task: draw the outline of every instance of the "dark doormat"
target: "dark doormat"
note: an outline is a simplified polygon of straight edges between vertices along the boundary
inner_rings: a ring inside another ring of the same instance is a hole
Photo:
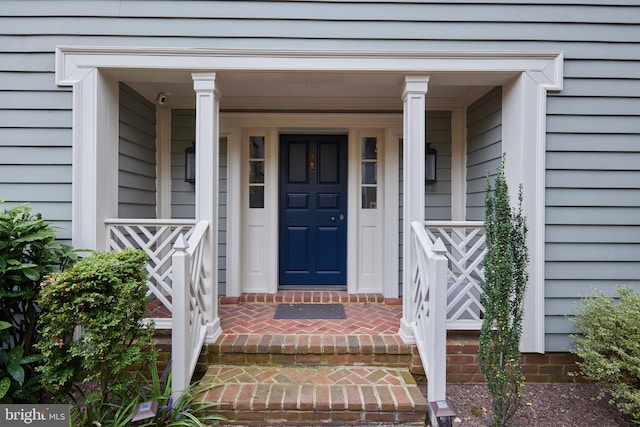
[[[346,316],[343,304],[279,304],[275,314],[274,319],[346,319]]]

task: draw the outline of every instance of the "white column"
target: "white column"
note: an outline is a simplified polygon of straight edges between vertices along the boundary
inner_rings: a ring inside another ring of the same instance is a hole
[[[502,147],[506,157],[505,174],[509,189],[511,206],[517,206],[519,185],[523,184],[523,209],[527,222],[527,245],[529,253],[529,280],[525,294],[522,338],[519,349],[523,352],[545,353],[544,269],[545,249],[545,189],[546,123],[546,88],[538,83],[529,73],[522,73],[520,77],[503,86],[502,105]]]
[[[428,89],[429,76],[406,76],[402,95],[403,103],[403,177],[404,184],[403,203],[403,313],[399,333],[405,343],[414,343],[413,326],[412,291],[411,293],[412,276],[416,263],[416,255],[412,237],[411,226],[412,221],[424,222],[425,198],[425,151],[426,109],[425,96]]]
[[[73,90],[74,103],[73,116],[73,194],[72,228],[73,245],[78,248],[102,251],[109,249],[104,220],[108,218],[116,218],[118,214],[118,122],[119,118],[118,91],[118,83],[107,79],[96,69],[92,69],[74,83]]]
[[[207,220],[209,224],[207,239],[204,255],[205,277],[206,285],[211,297],[210,311],[207,316],[210,320],[207,333],[206,342],[214,342],[221,333],[218,311],[217,249],[218,245],[218,205],[219,183],[218,179],[219,171],[219,104],[215,86],[216,73],[193,73],[194,89],[196,93],[196,172],[195,217],[196,221]]]

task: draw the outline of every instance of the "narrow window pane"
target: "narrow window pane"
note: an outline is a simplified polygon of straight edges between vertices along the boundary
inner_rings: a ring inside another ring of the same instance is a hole
[[[366,162],[362,164],[362,184],[377,184],[377,162]]]
[[[377,187],[362,187],[362,209],[377,209]]]
[[[250,139],[250,152],[249,157],[253,159],[265,159],[264,149],[265,145],[263,136],[251,136]]]
[[[377,138],[373,137],[366,137],[362,139],[362,159],[377,159]]]
[[[249,198],[250,196],[249,207],[252,208],[264,208],[264,186],[249,186]]]
[[[249,183],[264,183],[264,161],[250,161],[249,164],[250,168],[249,175]]]

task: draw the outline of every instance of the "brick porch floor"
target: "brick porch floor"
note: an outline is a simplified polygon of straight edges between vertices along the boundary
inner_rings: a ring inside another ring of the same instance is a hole
[[[402,313],[402,306],[393,301],[394,305],[386,304],[383,296],[374,294],[360,295],[351,295],[340,291],[317,292],[287,291],[273,295],[265,294],[246,294],[238,299],[222,298],[219,313],[224,336],[234,336],[244,334],[255,334],[310,335],[319,334],[380,336],[397,334]],[[309,320],[273,319],[278,303],[345,303],[346,320]],[[225,304],[236,300],[238,304]]]

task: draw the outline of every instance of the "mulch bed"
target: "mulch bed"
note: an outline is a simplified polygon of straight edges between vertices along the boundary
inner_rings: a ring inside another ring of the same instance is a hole
[[[520,427],[557,427],[561,426],[572,427],[584,427],[588,426],[607,427],[631,427],[635,425],[628,418],[620,414],[616,406],[608,403],[608,399],[596,400],[599,389],[597,385],[582,384],[526,384],[525,406],[518,412],[514,421],[514,425]],[[457,424],[465,427],[486,426],[490,425],[492,415],[491,404],[491,398],[484,384],[448,384],[447,389],[447,397],[451,406],[455,409],[463,423]],[[420,386],[424,394],[426,395],[426,386]]]

